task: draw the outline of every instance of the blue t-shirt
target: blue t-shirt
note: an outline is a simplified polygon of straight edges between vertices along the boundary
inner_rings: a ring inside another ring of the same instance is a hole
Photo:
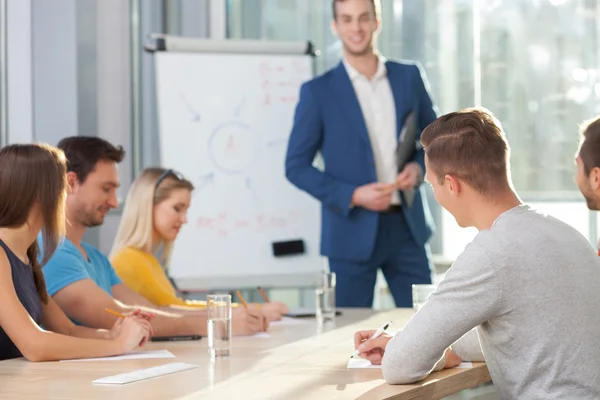
[[[49,295],[52,296],[63,288],[80,280],[86,279],[90,279],[104,291],[111,295],[113,286],[122,282],[115,272],[107,257],[100,253],[97,249],[90,245],[85,243],[81,244],[89,259],[88,261],[69,239],[65,238],[59,244],[48,263],[43,266],[42,270],[44,274]],[[38,242],[42,248],[40,237],[38,237]]]

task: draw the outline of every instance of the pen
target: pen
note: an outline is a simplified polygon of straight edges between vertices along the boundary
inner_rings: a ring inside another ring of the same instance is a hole
[[[105,310],[106,312],[114,315],[120,318],[126,318],[125,316],[115,311],[111,310],[107,308],[105,308]]]
[[[191,335],[187,336],[172,336],[154,337],[150,340],[154,342],[176,341],[201,340],[199,339],[203,338],[199,335]]]
[[[258,287],[258,289],[260,293],[264,299],[267,303],[270,302],[270,301],[267,295],[264,290],[260,287]]]
[[[392,321],[386,323],[376,330],[376,332],[368,339],[365,342],[373,340],[377,338],[383,334],[386,330],[392,323]],[[357,348],[353,354],[352,354],[351,358],[357,356],[360,352]]]
[[[240,290],[236,291],[237,296],[240,300],[245,308],[247,308],[247,304],[240,291],[238,291]]]

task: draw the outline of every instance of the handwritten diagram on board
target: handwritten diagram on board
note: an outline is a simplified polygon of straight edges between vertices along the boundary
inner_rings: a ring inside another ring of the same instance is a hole
[[[321,267],[318,245],[320,229],[319,203],[289,183],[285,178],[284,158],[301,84],[311,78],[311,60],[308,56],[167,53],[157,55],[156,64],[160,134],[161,165],[178,170],[195,185],[187,226],[181,232],[174,249],[171,264],[171,275],[187,277],[222,275],[296,273],[317,270]],[[272,242],[303,239],[308,252],[300,257],[275,258],[272,254]]]

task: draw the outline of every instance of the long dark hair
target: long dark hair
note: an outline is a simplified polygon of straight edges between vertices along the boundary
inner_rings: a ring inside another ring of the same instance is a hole
[[[41,268],[50,258],[55,250],[61,237],[65,231],[65,201],[67,184],[66,179],[66,161],[64,153],[55,147],[43,144],[16,144],[0,148],[0,227],[15,228],[27,223],[34,206],[38,205],[43,224],[42,233],[44,255],[41,264],[38,260],[39,247],[35,240],[26,251],[33,271],[34,279],[38,293],[43,303],[47,305],[48,297],[43,274]]]

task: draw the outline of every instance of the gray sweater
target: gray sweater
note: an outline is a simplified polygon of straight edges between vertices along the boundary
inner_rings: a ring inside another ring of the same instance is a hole
[[[391,384],[411,383],[423,379],[433,370],[442,367],[444,350],[475,328],[492,378],[503,399],[551,400],[556,399],[600,400],[600,258],[585,238],[569,225],[522,205],[505,212],[495,222],[490,230],[481,231],[457,259],[427,303],[387,345],[382,364],[384,378]],[[464,340],[456,342],[457,351],[464,356]]]

